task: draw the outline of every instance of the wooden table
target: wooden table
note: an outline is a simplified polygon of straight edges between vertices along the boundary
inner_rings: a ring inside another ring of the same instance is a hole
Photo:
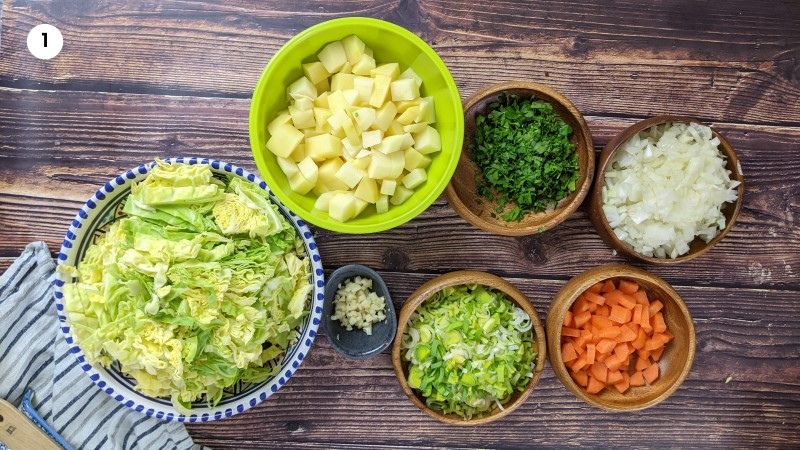
[[[247,119],[251,90],[267,61],[288,38],[309,26],[334,17],[357,15],[381,17],[412,29],[436,49],[452,71],[464,98],[487,84],[505,80],[536,80],[564,92],[586,116],[598,148],[629,124],[658,113],[689,114],[708,122],[730,139],[739,154],[746,179],[745,206],[733,232],[706,256],[682,265],[646,268],[670,281],[684,297],[695,318],[698,342],[696,362],[683,387],[664,403],[643,412],[610,415],[574,399],[548,368],[525,406],[493,425],[471,428],[444,427],[416,409],[403,394],[392,371],[388,353],[362,363],[337,356],[322,336],[299,372],[278,394],[253,410],[228,420],[189,427],[197,442],[216,447],[371,447],[684,446],[788,447],[800,444],[800,87],[800,2],[767,0],[693,1],[686,0],[547,2],[473,1],[274,2],[114,1],[6,0],[3,5],[0,63],[0,266],[5,268],[29,241],[44,240],[57,251],[69,220],[98,185],[119,172],[153,158],[174,155],[213,156],[254,169],[248,142]],[[364,237],[315,231],[327,270],[358,261],[382,272],[399,307],[410,292],[434,275],[461,269],[486,270],[507,278],[529,296],[544,319],[552,296],[571,276],[602,263],[624,261],[599,239],[582,209],[558,228],[536,237],[510,238],[487,235],[461,220],[442,198],[418,218],[392,231]],[[66,45],[53,61],[34,60],[24,44],[29,30],[38,23],[52,23],[62,31]]]

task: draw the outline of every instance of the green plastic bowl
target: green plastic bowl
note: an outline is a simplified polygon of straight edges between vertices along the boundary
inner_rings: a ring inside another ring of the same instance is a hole
[[[249,120],[250,145],[259,171],[272,190],[285,206],[310,223],[332,231],[356,234],[380,232],[400,225],[415,217],[433,203],[446,187],[456,168],[462,147],[464,122],[461,98],[450,72],[434,50],[415,34],[397,25],[372,18],[351,17],[330,20],[311,27],[296,35],[283,46],[269,62],[256,85],[251,104]],[[344,223],[334,220],[326,213],[312,209],[317,196],[312,193],[301,195],[291,191],[287,179],[278,166],[276,157],[265,148],[269,135],[266,128],[269,122],[288,106],[285,90],[290,83],[303,75],[301,64],[315,60],[317,54],[327,43],[341,39],[354,33],[372,49],[377,63],[399,62],[403,71],[410,66],[423,80],[421,96],[434,96],[436,116],[435,126],[440,133],[442,148],[434,157],[428,169],[428,180],[405,202],[398,206],[391,206],[388,212],[378,215],[371,205],[359,216]]]

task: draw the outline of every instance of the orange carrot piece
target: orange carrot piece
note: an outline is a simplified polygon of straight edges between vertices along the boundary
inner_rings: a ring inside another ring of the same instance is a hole
[[[654,363],[647,368],[642,372],[644,378],[648,385],[652,384],[656,381],[659,376],[659,368],[658,364]]]
[[[617,357],[619,360],[623,361],[629,356],[630,352],[627,345],[622,343],[617,345],[616,345],[614,349],[614,353]]]
[[[669,341],[669,337],[663,334],[658,333],[654,333],[652,337],[646,341],[644,348],[645,350],[652,351],[664,346]]]
[[[642,309],[642,304],[638,304],[634,306],[632,318],[632,323],[639,324],[641,323]]]
[[[562,345],[562,358],[565,363],[575,360],[578,356],[577,352],[574,346],[570,341]]]
[[[564,326],[563,328],[562,326],[562,336],[575,337],[581,336],[580,335],[580,330],[577,329]]]
[[[609,317],[610,313],[610,306],[606,305],[600,307],[595,311],[595,315],[605,317]]]
[[[568,310],[565,316],[564,322],[563,325],[565,327],[572,327],[573,325],[573,315],[572,311]]]
[[[579,313],[586,311],[588,311],[589,307],[589,304],[582,296],[577,299],[573,305],[572,309],[573,313],[573,317]]]
[[[637,303],[633,297],[627,294],[622,294],[618,302],[619,304],[620,305],[626,308],[631,310],[635,307]],[[617,291],[620,292],[622,291]]]
[[[601,292],[603,286],[603,282],[599,282],[595,284],[588,288],[587,292],[590,292],[596,294],[602,293]]]
[[[621,371],[609,371],[607,377],[607,383],[609,384],[613,384],[617,383],[622,380],[623,380],[623,376]]]
[[[647,339],[647,335],[641,327],[638,332],[637,338],[633,341],[631,343],[634,349],[638,350],[643,348],[645,344]]]
[[[572,372],[571,375],[574,381],[579,385],[585,388],[588,384],[588,375],[586,371],[584,370],[580,370],[582,371]]]
[[[615,371],[620,369],[624,364],[624,358],[619,358],[617,354],[611,354],[604,362],[604,363],[610,371]]]
[[[651,317],[653,316],[663,308],[663,303],[659,300],[654,300],[654,301],[650,303],[649,310],[649,316]]]
[[[620,306],[616,305],[611,307],[611,311],[609,319],[617,323],[622,324],[629,322],[631,314],[630,310]]]
[[[604,293],[610,292],[616,290],[616,287],[613,281],[613,280],[610,279],[605,281],[601,289],[601,292]]]
[[[586,390],[589,394],[597,394],[605,388],[605,384],[601,382],[595,378],[589,375],[588,387],[587,385]]]
[[[581,355],[581,356],[574,360],[570,366],[571,370],[574,372],[576,372],[582,369],[587,366],[585,355]]]
[[[601,329],[605,329],[606,328],[611,327],[615,324],[612,321],[605,317],[596,315],[593,315],[591,319],[592,324]]]
[[[645,384],[645,380],[641,371],[636,371],[635,373],[630,376],[629,382],[630,386],[642,386]]]
[[[576,338],[575,342],[576,348],[581,346],[581,348],[585,347],[587,343],[591,341],[593,336],[592,333],[586,330],[581,330],[580,335],[580,336]],[[579,352],[583,352],[580,350],[579,348]]]
[[[620,304],[620,300],[626,295],[622,291],[616,290],[604,294],[606,299],[606,303],[612,306]]]
[[[630,385],[630,376],[625,372],[621,373],[622,378],[623,379],[613,385],[619,391],[617,392],[623,393],[627,391],[629,389]]]
[[[597,304],[590,302],[588,302],[589,308],[588,306],[588,311],[592,313],[593,313],[597,310],[598,306]]]
[[[659,333],[664,333],[667,329],[663,316],[662,312],[657,312],[652,318],[653,321],[652,326],[654,332]]]
[[[595,344],[587,344],[586,356],[587,364],[594,364],[595,362],[596,348]]]
[[[573,319],[576,327],[578,328],[582,328],[584,324],[585,324],[590,320],[592,315],[590,311],[587,310],[574,315]]]
[[[652,330],[652,327],[650,323],[650,320],[649,313],[645,313],[645,310],[643,309],[641,320],[639,324],[649,335]]]
[[[661,348],[654,350],[650,353],[650,357],[655,363],[655,361],[659,361],[664,351],[665,347],[661,347]]]
[[[598,335],[602,340],[602,338],[615,339],[620,335],[621,331],[621,327],[615,326],[609,326],[609,327],[601,329]]]
[[[589,371],[593,377],[602,382],[605,383],[607,382],[608,368],[601,362],[597,362],[590,367]]]
[[[596,351],[600,353],[610,353],[614,348],[616,344],[615,340],[609,339],[602,339],[597,343],[596,347]]]
[[[646,359],[650,358],[651,352],[643,348],[637,350],[637,355],[639,358]]]
[[[607,299],[603,296],[595,293],[589,292],[587,292],[583,294],[583,295],[586,300],[597,305],[601,306],[605,304],[606,300]]]
[[[619,290],[626,294],[632,294],[639,290],[639,285],[635,282],[624,280],[620,280],[619,285]]]
[[[638,337],[638,333],[629,326],[631,324],[627,324],[620,327],[621,332],[617,339],[618,342],[629,342],[633,341]]]
[[[650,366],[651,362],[650,363],[649,358],[644,358],[638,357],[634,366],[634,367],[636,371],[641,371],[645,369]]]
[[[611,353],[600,353],[596,351],[596,355],[595,360],[597,362],[604,362],[608,357]]]
[[[649,308],[649,303],[646,291],[642,290],[640,290],[632,294],[632,295],[637,302],[637,303],[648,306]]]

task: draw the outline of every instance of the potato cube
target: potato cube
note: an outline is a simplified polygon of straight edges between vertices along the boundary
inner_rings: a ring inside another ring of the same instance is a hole
[[[271,136],[274,133],[275,128],[281,125],[290,124],[291,120],[291,116],[287,110],[281,113],[274,119],[268,124],[267,129]]]
[[[335,192],[324,192],[320,194],[316,200],[314,205],[314,209],[327,212],[329,210],[330,200],[333,196]]]
[[[356,217],[362,213],[367,207],[370,203],[367,202],[360,199],[356,197],[354,201],[355,201],[356,205],[356,212],[354,217]]]
[[[399,75],[398,79],[413,79],[419,88],[422,85],[423,79],[410,67],[409,67]]]
[[[387,195],[393,195],[395,191],[397,184],[395,180],[388,179],[384,179],[381,183],[380,194]]]
[[[273,131],[267,143],[267,149],[276,155],[287,159],[289,156],[302,141],[305,135],[290,124],[282,124],[274,127]]]
[[[370,164],[367,171],[368,177],[375,179],[380,179],[393,178],[394,170],[391,160],[388,155],[377,152],[373,152]]]
[[[280,157],[277,157],[278,166],[287,177],[290,178],[294,175],[299,172],[298,165],[294,162],[288,159]]]
[[[412,106],[404,111],[396,120],[396,121],[405,126],[411,124],[417,120],[420,108],[417,106]]]
[[[371,78],[363,76],[355,76],[353,82],[353,88],[358,91],[358,95],[357,104],[368,104],[371,97],[374,83],[374,80]]]
[[[332,91],[328,97],[328,102],[329,108],[334,115],[340,111],[345,111],[349,105],[345,98],[343,91],[337,91]]]
[[[306,128],[302,130],[305,138],[313,137],[321,134],[325,134],[326,132],[322,130],[315,128]]]
[[[330,83],[330,87],[333,91],[349,89],[353,89],[353,83],[355,75],[346,73],[335,73],[331,78]]]
[[[358,62],[364,53],[366,46],[363,41],[354,35],[350,35],[341,40],[348,60],[352,65]]]
[[[318,58],[328,72],[332,74],[340,71],[343,65],[348,62],[346,53],[341,41],[335,41],[326,45],[318,54]]]
[[[307,78],[311,81],[312,84],[316,85],[325,80],[331,75],[326,69],[324,65],[318,61],[307,63],[302,65],[305,76]]]
[[[357,75],[370,76],[372,70],[376,68],[376,64],[374,59],[372,56],[365,53],[357,62],[353,64],[352,73]]]
[[[349,74],[352,73],[352,64],[348,61],[343,65],[341,69],[339,69],[339,73]]]
[[[330,197],[329,204],[329,208],[328,212],[330,217],[341,222],[344,222],[350,219],[356,215],[357,205],[355,196],[349,192],[337,192]]]
[[[318,167],[318,184],[322,184],[329,190],[346,190],[349,188],[346,184],[336,177],[336,174],[344,163],[340,158],[336,157],[327,160]]]
[[[314,187],[311,192],[317,197],[325,193],[331,192],[331,191],[327,186],[323,184],[318,181]]]
[[[413,79],[399,79],[390,83],[392,101],[398,102],[399,101],[407,101],[415,99],[419,97],[419,87]]]
[[[361,180],[365,175],[363,170],[353,165],[352,161],[348,161],[343,164],[336,173],[336,177],[347,185],[351,189],[355,187]]]
[[[423,97],[420,101],[420,109],[419,116],[416,122],[421,122],[434,123],[436,120],[435,109],[433,99],[433,97]]]
[[[315,184],[306,178],[299,172],[289,178],[289,184],[291,189],[296,192],[302,195],[306,194],[314,188]]]
[[[299,110],[312,110],[314,106],[314,100],[307,97],[302,97],[295,99],[293,105],[289,108],[293,107]]]
[[[317,182],[318,176],[318,168],[316,164],[313,159],[309,156],[296,165],[303,176],[305,178],[314,184],[318,183]]]
[[[341,119],[342,128],[344,131],[347,138],[352,146],[360,148],[362,147],[361,136],[359,132],[352,121],[348,115],[345,120],[345,118]]]
[[[424,168],[417,168],[412,170],[402,178],[402,182],[405,187],[409,189],[413,189],[417,187],[423,183],[427,180],[427,174]]]
[[[372,159],[373,152],[370,152],[370,155],[365,156],[361,157],[357,157],[349,161],[351,165],[364,171],[367,171]]]
[[[414,148],[419,152],[423,154],[428,154],[437,152],[441,150],[441,145],[439,133],[435,128],[429,126],[424,130],[414,135],[413,135],[415,143]]]
[[[365,177],[360,182],[355,190],[354,195],[358,198],[369,203],[375,203],[378,199],[380,195],[378,189],[377,182],[373,179]]]
[[[400,123],[396,121],[393,121],[390,126],[385,132],[385,136],[390,136],[401,135],[405,133],[404,129],[403,128],[404,126]]]
[[[392,80],[396,80],[400,74],[399,63],[388,63],[376,67],[376,68],[371,71],[371,73],[375,78],[379,75],[386,76]]]
[[[359,92],[355,89],[347,89],[342,91],[345,101],[348,107],[357,105],[359,101]]]
[[[375,150],[384,154],[388,154],[402,150],[403,150],[402,146],[404,143],[405,139],[403,135],[391,135],[393,136],[388,136],[383,139],[380,144],[374,147]]]
[[[362,146],[365,148],[369,148],[374,146],[380,144],[383,138],[383,133],[379,130],[373,130],[371,131],[366,131],[362,132]]]
[[[388,102],[380,108],[377,112],[375,121],[372,128],[385,132],[389,128],[393,121],[397,111],[394,102]]]
[[[343,149],[343,153],[346,160],[355,159],[358,154],[363,148],[359,145],[353,145],[347,137],[340,139]]]
[[[418,97],[417,99],[406,101],[396,102],[397,110],[398,113],[402,113],[404,112],[409,108],[413,106],[419,106],[421,101]]]
[[[408,132],[413,134],[418,133],[426,129],[426,128],[428,124],[427,122],[423,122],[419,123],[415,123],[403,126],[403,128],[404,132]]]
[[[372,151],[371,151],[367,149],[361,149],[356,156],[356,159],[361,159],[366,158],[372,155]]]
[[[415,192],[402,186],[397,186],[394,195],[391,196],[390,203],[396,206],[401,204],[410,198],[413,194]]]
[[[314,106],[317,107],[328,109],[329,107],[328,98],[330,94],[329,92],[325,91],[320,94],[315,100],[314,98]]]
[[[294,106],[289,106],[289,110],[292,120],[294,127],[298,129],[302,129],[313,128],[316,124],[313,109],[309,109],[303,110],[299,109]]]
[[[329,134],[322,134],[305,139],[306,154],[316,161],[323,161],[330,158],[340,156],[342,152],[341,142],[335,137]]]
[[[386,195],[381,195],[378,200],[375,204],[377,213],[380,214],[387,212],[389,208],[388,200],[388,196]]]
[[[317,98],[317,93],[316,88],[312,82],[306,77],[302,77],[291,84],[287,89],[287,93],[291,98],[296,99],[303,97],[307,97],[313,99]]]
[[[317,129],[321,131],[325,131],[324,129],[324,125],[330,125],[326,122],[331,115],[330,109],[315,107],[313,111],[315,122]]]
[[[363,107],[357,109],[353,111],[353,117],[359,130],[363,131],[367,130],[371,127],[374,122],[376,117],[376,113],[375,109],[367,107]]]
[[[391,80],[388,76],[382,75],[376,75],[374,79],[373,90],[370,98],[369,105],[378,108],[382,107],[388,99],[391,84]]]
[[[314,85],[318,93],[330,91],[330,86],[329,79],[325,78],[327,79],[324,79],[320,82]]]
[[[418,168],[424,168],[428,166],[431,162],[431,158],[418,152],[418,151],[413,148],[409,148],[404,151],[404,158],[405,162],[404,169],[408,171],[411,171]]]
[[[304,143],[300,143],[295,149],[289,156],[288,159],[296,163],[298,163],[307,157]]]

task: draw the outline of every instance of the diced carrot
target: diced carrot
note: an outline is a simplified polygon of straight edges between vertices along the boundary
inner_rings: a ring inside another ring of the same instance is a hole
[[[604,362],[604,363],[610,371],[618,370],[623,366],[624,362],[624,358],[620,358],[615,354],[611,354]]]
[[[635,307],[637,303],[633,297],[627,294],[623,294],[621,298],[619,300],[619,305],[631,310]]]
[[[613,281],[613,280],[610,279],[605,281],[602,288],[601,287],[601,292],[604,293],[610,292],[616,290],[616,287]]]
[[[563,326],[566,327],[572,327],[573,325],[573,312],[568,310],[565,316]]]
[[[630,386],[642,386],[646,383],[645,382],[642,371],[636,371],[635,373],[630,376],[629,382]]]
[[[596,315],[608,318],[610,314],[610,306],[606,305],[599,307],[598,308],[595,312],[595,316]]]
[[[596,355],[595,360],[597,362],[604,362],[608,357],[612,353],[600,353],[596,351]]]
[[[653,331],[657,333],[664,333],[667,329],[662,313],[658,312],[652,317],[653,323],[652,322]]]
[[[598,282],[587,289],[587,292],[598,294],[601,292],[603,286],[603,282]]]
[[[659,375],[659,368],[658,364],[654,363],[647,368],[643,371],[643,376],[645,380],[648,384],[653,384],[657,379]]]
[[[610,353],[614,348],[616,344],[615,340],[609,339],[601,339],[596,346],[596,351],[600,353]]]
[[[647,339],[647,335],[643,329],[639,328],[637,337],[634,341],[630,342],[634,349],[638,350],[639,349],[643,348]]]
[[[573,319],[576,327],[578,328],[582,328],[584,324],[585,324],[591,319],[592,313],[587,310],[574,315]]]
[[[643,348],[637,350],[637,356],[640,358],[646,359],[650,358],[651,352]]]
[[[587,366],[587,364],[586,359],[584,355],[581,355],[581,356],[574,360],[570,366],[571,370],[574,372],[578,371],[582,369]]]
[[[586,389],[589,394],[597,394],[605,388],[605,384],[601,382],[595,378],[589,375],[588,387],[587,385]]]
[[[614,349],[614,353],[617,357],[619,360],[623,361],[627,358],[630,353],[627,345],[622,343],[617,345]]]
[[[663,346],[669,342],[670,338],[664,334],[658,333],[654,333],[652,337],[646,341],[644,348],[646,350],[652,351],[657,349]]]
[[[587,344],[586,356],[587,364],[594,364],[595,362],[596,347],[595,344]]]
[[[606,383],[607,381],[608,370],[604,363],[600,362],[597,362],[590,367],[589,371],[593,377],[594,377],[599,381]]]
[[[586,303],[590,306],[588,306],[588,311],[593,313],[597,310],[598,306],[597,304],[590,302]]]
[[[630,320],[631,312],[630,310],[620,306],[615,305],[611,307],[611,311],[609,319],[617,323],[622,324],[626,323]]]
[[[579,385],[585,388],[588,384],[588,373],[584,370],[579,370],[581,371],[572,372],[571,375],[574,381]]]
[[[642,358],[638,357],[634,366],[634,367],[636,371],[641,371],[647,368],[651,363],[648,358]]]
[[[613,306],[619,304],[620,300],[626,295],[622,291],[616,290],[604,294],[606,299],[606,303]]]
[[[609,371],[607,377],[607,383],[609,384],[613,384],[617,383],[622,380],[623,380],[623,376],[621,371]]]
[[[562,327],[562,336],[575,337],[581,336],[580,335],[580,330],[579,330],[575,328],[566,327]]]
[[[632,318],[632,323],[639,324],[641,323],[642,309],[642,304],[638,304],[634,306]]]
[[[643,309],[641,320],[639,324],[648,334],[652,331],[652,325],[651,327],[650,321],[649,314],[646,314]]]
[[[562,358],[565,363],[572,361],[578,357],[577,351],[574,346],[570,341],[562,345]]]
[[[638,303],[643,305],[647,305],[649,308],[649,303],[646,291],[644,290],[639,290],[632,295],[637,302]]]
[[[630,376],[626,373],[628,372],[622,372],[621,377],[622,375],[622,380],[621,380],[614,384],[614,387],[619,391],[617,392],[623,393],[629,389],[630,385]]]
[[[600,316],[596,315],[593,315],[591,319],[592,324],[601,329],[611,327],[615,324],[612,321],[605,317]]]
[[[582,330],[580,335],[577,339],[576,337],[575,343],[576,347],[585,347],[586,344],[591,341],[593,336],[592,333],[586,330]]]
[[[663,303],[659,300],[655,300],[650,303],[649,310],[649,316],[653,316],[663,308]]]
[[[603,296],[592,292],[587,292],[583,294],[583,295],[586,300],[590,302],[598,305],[602,305],[605,304],[606,300],[607,299]]]
[[[588,311],[589,307],[589,304],[582,296],[577,299],[573,305],[572,309],[573,311],[573,317],[579,313],[586,311]]]
[[[630,324],[627,324],[620,327],[621,332],[617,339],[618,342],[629,342],[634,341],[637,337],[637,332],[633,330],[630,326]]]
[[[629,295],[634,293],[639,290],[639,285],[635,282],[622,279],[619,283],[619,290]]]
[[[654,361],[659,361],[664,351],[665,347],[662,347],[652,351],[650,354],[650,358]]]
[[[601,338],[605,338],[614,339],[619,336],[621,331],[621,327],[615,326],[609,326],[609,327],[601,329],[598,335]]]

